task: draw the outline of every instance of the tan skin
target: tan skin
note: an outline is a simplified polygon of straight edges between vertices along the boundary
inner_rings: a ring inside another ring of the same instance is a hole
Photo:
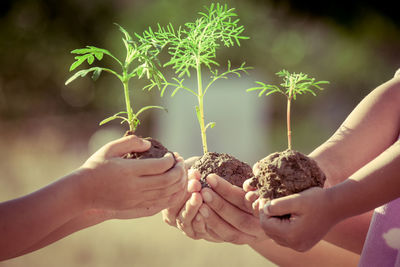
[[[169,153],[161,159],[154,159],[134,160],[121,158],[124,154],[134,151],[138,152],[145,151],[151,146],[149,142],[135,136],[128,136],[109,143],[104,146],[91,156],[80,168],[45,187],[25,196],[0,203],[0,261],[25,254],[41,248],[77,231],[110,219],[129,219],[153,215],[166,208],[173,206],[182,201],[184,190],[187,186],[187,177],[182,157],[178,157],[178,163],[174,166],[174,157]]]
[[[283,231],[268,231],[269,238],[259,222],[259,217],[254,214],[253,205],[258,197],[246,182],[243,189],[230,185],[225,185],[224,180],[214,175],[207,177],[212,189],[201,189],[197,182],[198,174],[191,174],[188,190],[191,194],[187,193],[190,197],[190,201],[163,211],[164,220],[174,226],[185,225],[181,229],[191,238],[207,240],[217,242],[231,242],[237,244],[247,244],[265,257],[279,265],[288,266],[294,263],[298,266],[340,266],[357,265],[369,225],[372,212],[367,210],[380,205],[384,202],[396,197],[396,193],[391,192],[387,198],[374,199],[366,206],[357,210],[356,214],[365,213],[345,219],[332,226],[326,234],[322,233],[313,242],[323,237],[312,249],[304,253],[300,253],[277,244],[273,239],[285,246],[299,245],[296,232],[284,236]],[[332,187],[344,181],[349,177],[373,177],[376,171],[366,172],[360,170],[372,160],[388,150],[394,143],[399,135],[400,127],[399,115],[400,109],[400,78],[395,77],[374,90],[362,100],[331,138],[313,151],[309,156],[315,160],[327,176],[327,187]],[[375,167],[386,166],[384,160]],[[213,180],[218,181],[213,187]],[[345,212],[350,214],[355,210]],[[306,250],[301,246],[299,250]],[[256,165],[253,171],[257,171]]]

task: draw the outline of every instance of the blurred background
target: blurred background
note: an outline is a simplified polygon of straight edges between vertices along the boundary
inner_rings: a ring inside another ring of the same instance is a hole
[[[0,7],[0,152],[0,201],[18,197],[44,186],[80,166],[92,152],[108,141],[120,137],[127,128],[117,122],[102,126],[97,125],[101,120],[123,109],[124,104],[122,87],[114,77],[103,75],[95,82],[87,77],[65,86],[65,82],[71,75],[68,70],[73,58],[69,51],[89,45],[106,48],[120,57],[125,56],[120,33],[112,23],[117,22],[131,32],[142,33],[147,27],[171,23],[176,26],[195,19],[205,4],[209,5],[211,1],[167,0],[86,0],[43,1],[35,0],[2,0]],[[218,83],[206,96],[206,121],[216,121],[216,127],[208,130],[210,150],[230,153],[251,165],[269,153],[286,148],[286,104],[281,95],[258,98],[256,93],[246,93],[245,89],[253,86],[255,80],[277,84],[275,73],[284,68],[292,72],[304,72],[319,80],[327,80],[331,82],[317,97],[307,96],[299,97],[293,106],[292,125],[294,149],[308,153],[331,135],[360,100],[374,88],[392,77],[396,69],[400,67],[400,19],[394,7],[382,1],[314,1],[232,0],[221,2],[236,8],[249,40],[244,40],[241,46],[218,50],[217,59],[223,69],[228,59],[237,67],[243,62],[255,68],[247,75]],[[111,221],[77,233],[46,248],[28,255],[0,263],[0,266],[220,266],[264,266],[273,265],[248,247],[189,240],[178,231],[161,222],[161,215],[132,221]],[[134,103],[139,107],[151,104],[160,104],[169,108],[169,113],[150,111],[143,116],[138,135],[158,137],[169,149],[180,152],[185,157],[201,154],[200,136],[194,111],[195,99],[182,91],[173,98],[166,96],[161,100],[157,91],[145,92],[140,90],[147,82],[141,80],[132,82]],[[173,74],[166,70],[166,76]]]

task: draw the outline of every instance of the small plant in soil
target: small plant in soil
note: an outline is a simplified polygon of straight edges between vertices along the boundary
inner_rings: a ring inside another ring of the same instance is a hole
[[[315,186],[322,187],[326,179],[325,175],[314,160],[299,152],[292,149],[291,114],[291,106],[292,100],[296,100],[297,95],[309,93],[315,96],[314,89],[322,90],[321,85],[330,83],[326,81],[317,81],[313,78],[308,77],[308,75],[303,73],[289,73],[286,69],[275,74],[284,80],[279,86],[266,84],[262,82],[256,82],[259,86],[251,88],[246,91],[259,91],[259,97],[263,95],[269,95],[275,93],[279,93],[285,96],[287,100],[287,131],[288,147],[286,151],[273,153],[258,162],[257,161],[259,171],[253,179],[252,185],[258,188],[260,196],[270,200],[281,197],[300,192],[308,188]]]
[[[171,24],[166,27],[158,26],[158,30],[154,32],[150,30],[145,33],[145,37],[149,39],[156,40],[160,46],[167,46],[170,56],[170,60],[163,66],[172,66],[177,76],[168,81],[166,80],[162,81],[161,95],[163,96],[167,88],[173,87],[172,97],[181,89],[185,90],[197,98],[198,104],[195,108],[196,115],[199,123],[204,155],[191,167],[200,171],[202,178],[203,186],[206,185],[205,178],[209,173],[215,173],[236,185],[242,186],[243,181],[252,176],[252,171],[250,166],[224,153],[208,152],[206,131],[215,126],[215,122],[205,123],[204,99],[207,92],[218,79],[226,79],[231,75],[236,75],[240,77],[241,73],[245,73],[250,67],[245,66],[245,62],[235,69],[228,60],[227,70],[222,72],[218,70],[219,64],[215,61],[217,49],[223,46],[230,47],[236,45],[240,46],[240,40],[249,38],[241,35],[245,28],[239,25],[239,20],[234,9],[217,3],[205,8],[205,11],[199,13],[200,17],[193,22],[189,22],[176,29]],[[195,73],[197,78],[197,88],[190,88],[184,85],[184,76],[190,77],[192,69]],[[203,76],[203,71],[206,67],[210,71],[211,77],[208,83],[204,83]],[[158,85],[153,81],[149,88]]]
[[[91,66],[96,60],[101,61],[105,55],[111,58],[116,64],[120,68],[120,72],[108,67],[102,67],[96,66],[80,70],[67,80],[65,84],[67,85],[79,77],[84,77],[91,73],[91,77],[95,82],[104,71],[115,76],[122,84],[124,95],[126,109],[115,114],[101,121],[100,126],[116,119],[120,119],[121,123],[128,123],[129,129],[124,135],[133,135],[140,123],[139,115],[145,111],[151,109],[166,109],[160,106],[146,106],[141,108],[135,113],[133,110],[130,93],[130,82],[133,77],[140,79],[145,77],[160,88],[162,79],[164,80],[163,74],[158,70],[159,64],[157,57],[162,48],[146,38],[135,33],[136,42],[132,37],[124,28],[116,24],[123,35],[122,40],[126,50],[126,56],[124,60],[120,60],[109,51],[105,49],[93,46],[89,46],[71,51],[71,53],[76,55],[75,60],[70,67],[69,71],[73,71],[86,61]],[[161,157],[169,151],[159,142],[152,138],[147,138],[152,144],[151,148],[147,151],[139,153],[130,153],[124,156],[126,158],[138,158]]]

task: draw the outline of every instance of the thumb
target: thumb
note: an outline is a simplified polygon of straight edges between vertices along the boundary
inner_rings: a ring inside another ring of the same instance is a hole
[[[129,135],[131,136],[126,136],[111,142],[105,145],[103,148],[106,156],[111,157],[120,157],[128,153],[133,152],[142,152],[147,150],[150,148],[151,144],[149,141],[138,137],[134,135]]]
[[[296,201],[296,195],[291,195],[284,197],[280,198],[269,201],[263,206],[263,211],[266,215],[271,216],[282,216],[288,214],[297,213],[299,212],[298,208],[298,201]]]

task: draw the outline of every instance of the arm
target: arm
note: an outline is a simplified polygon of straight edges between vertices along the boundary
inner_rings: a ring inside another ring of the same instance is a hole
[[[309,156],[317,161],[321,169],[325,172],[329,184],[334,185],[346,179],[356,171],[380,154],[395,142],[399,134],[400,128],[400,77],[399,75],[378,87],[365,97],[349,115],[333,136],[313,151]]]
[[[170,170],[174,163],[173,157],[169,154],[160,159],[133,160],[122,159],[121,156],[133,150],[138,151],[144,151],[148,149],[150,144],[137,137],[129,136],[107,144],[86,161],[84,165],[74,172],[43,188],[26,196],[0,203],[0,260],[11,258],[38,249],[80,229],[90,226],[110,218],[110,213],[114,217],[133,218],[152,215],[165,208],[176,204],[183,197],[181,192],[187,182],[183,162],[178,163]],[[92,213],[97,210],[101,213]]]

